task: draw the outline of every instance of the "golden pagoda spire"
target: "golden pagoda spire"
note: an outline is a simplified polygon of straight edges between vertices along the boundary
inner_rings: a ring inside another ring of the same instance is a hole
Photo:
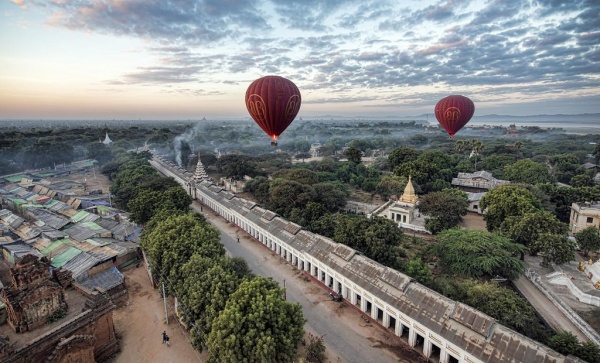
[[[411,175],[409,175],[409,177],[408,182],[402,195],[399,201],[407,203],[416,204],[418,200],[417,194],[416,196],[413,185],[411,179]]]

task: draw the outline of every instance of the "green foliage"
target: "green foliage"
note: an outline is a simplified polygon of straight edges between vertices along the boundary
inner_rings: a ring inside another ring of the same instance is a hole
[[[427,286],[431,286],[433,279],[433,275],[429,266],[425,263],[419,258],[412,258],[407,261],[403,267],[403,272],[409,276],[413,278],[420,283]]]
[[[564,155],[553,156],[550,160],[552,167],[552,172],[554,177],[558,182],[565,183],[569,183],[573,177],[585,173],[585,168],[579,164],[581,164],[578,157],[573,154],[568,154]]]
[[[217,170],[225,175],[226,177],[240,180],[246,175],[253,177],[258,176],[258,171],[256,167],[256,162],[251,156],[233,154],[231,155],[225,155],[219,158],[216,163]]]
[[[48,317],[48,324],[54,323],[54,322],[58,321],[67,316],[67,310],[62,308],[60,308],[55,311],[49,316]]]
[[[530,159],[522,159],[510,165],[505,166],[505,177],[512,182],[520,183],[537,184],[549,182],[551,181],[548,165],[535,162]]]
[[[511,238],[514,242],[522,244],[529,247],[529,253],[536,254],[540,251],[535,249],[531,242],[538,240],[540,235],[544,233],[548,233],[560,235],[566,235],[568,229],[567,225],[559,221],[554,215],[547,211],[543,210],[535,210],[519,216],[511,216],[506,218],[499,228],[499,232]]]
[[[468,199],[466,193],[456,189],[446,189],[441,191],[429,193],[420,198],[420,203],[419,208],[420,212],[430,217],[426,221],[425,227],[435,235],[443,230],[455,227],[462,221],[462,217],[467,214],[467,209],[469,205]]]
[[[403,233],[394,222],[384,218],[376,217],[369,219],[359,216],[337,215],[335,219],[335,227],[333,237],[336,242],[344,244],[361,252],[366,256],[382,264],[397,269],[401,268],[399,258],[407,256],[400,246],[405,238]]]
[[[293,169],[285,169],[279,170],[273,173],[272,176],[273,179],[282,179],[291,180],[302,184],[311,185],[318,183],[319,181],[318,175],[313,171],[307,169],[295,168]]]
[[[92,143],[87,146],[86,154],[87,158],[96,160],[100,166],[105,164],[113,160],[114,156],[110,147],[104,144],[98,142],[96,143]]]
[[[569,222],[570,213],[570,209],[573,203],[583,201],[600,200],[600,185],[596,185],[592,187],[560,187],[550,183],[539,185],[539,188],[550,197],[550,202],[555,205],[555,213],[558,219],[564,222]]]
[[[389,175],[382,177],[379,183],[376,187],[375,191],[380,195],[382,199],[387,199],[393,196],[397,199],[401,196],[404,189],[408,181],[406,177],[402,177],[394,175]]]
[[[579,246],[583,252],[586,257],[587,257],[590,251],[597,251],[600,247],[600,236],[598,228],[594,226],[591,226],[586,228],[575,234],[575,237]]]
[[[444,231],[438,235],[439,241],[430,251],[439,258],[440,265],[445,272],[466,277],[476,277],[500,275],[509,279],[516,279],[524,270],[524,263],[517,257],[525,250],[524,246],[511,242],[508,238],[478,230],[461,230],[453,229]]]
[[[162,209],[172,211],[187,211],[189,206],[193,200],[182,187],[176,186],[168,189],[164,192],[142,189],[138,189],[137,194],[127,203],[128,209],[131,213],[130,217],[132,221],[143,224],[150,220],[156,213],[157,211]]]
[[[405,147],[400,147],[395,149],[389,154],[388,159],[391,170],[393,170],[397,167],[404,163],[416,160],[420,154],[419,150],[413,148]]]
[[[548,342],[548,346],[553,349],[562,354],[567,355],[575,355],[580,347],[580,343],[577,337],[572,333],[567,331],[559,333],[551,337]]]
[[[450,156],[440,151],[428,151],[419,155],[417,159],[405,162],[394,168],[394,174],[398,176],[403,176],[405,177],[412,176],[412,180],[422,187],[420,192],[425,193],[441,190],[449,186],[454,173],[452,169],[453,164]]]
[[[270,197],[267,206],[269,209],[285,217],[289,216],[294,208],[304,208],[308,202],[314,200],[315,196],[314,189],[310,186],[294,181],[282,179],[277,179],[270,183]]]
[[[502,185],[489,191],[482,198],[480,202],[480,208],[486,211],[484,218],[488,231],[492,232],[499,229],[504,220],[512,216],[518,217],[530,212],[541,209],[541,204],[537,198],[527,189],[516,185]]]
[[[213,322],[213,325],[208,337],[208,350],[211,356],[210,361],[223,363],[244,362],[252,363],[273,362],[290,362],[295,359],[298,345],[304,335],[303,326],[305,322],[300,305],[296,303],[292,304],[285,301],[282,297],[284,292],[273,280],[261,277],[257,277],[250,281],[243,282],[227,301],[224,309]]]
[[[352,146],[347,149],[346,148],[345,155],[349,161],[353,163],[358,164],[361,162],[362,155],[362,151],[356,147]]]
[[[473,307],[482,312],[492,317],[505,326],[540,342],[545,342],[553,332],[539,322],[535,311],[524,298],[514,291],[494,281],[481,283],[471,279],[463,280],[450,279],[442,276],[437,278],[433,281],[432,286],[435,290],[452,299],[463,303]]]
[[[181,266],[171,280],[176,282],[175,290],[181,303],[185,308],[185,319],[194,325],[191,330],[192,342],[194,346],[201,351],[207,348],[206,343],[214,321],[223,310],[229,298],[236,290],[242,281],[250,276],[239,274],[237,262],[227,258],[214,259],[203,257],[199,255],[192,255],[190,260]]]
[[[203,257],[216,258],[224,257],[225,251],[220,241],[218,230],[202,217],[196,214],[190,213],[181,215],[174,215],[152,224],[150,229],[142,233],[141,245],[147,253],[154,273],[162,278],[169,275],[190,259],[191,255],[198,254]]]
[[[325,354],[326,348],[324,344],[324,336],[316,336],[311,333],[310,332],[308,336],[309,340],[308,345],[306,349],[306,358],[308,362],[319,363],[324,363],[326,360],[326,356]]]
[[[531,245],[530,248],[535,251],[539,251],[543,258],[540,266],[547,267],[551,263],[559,265],[573,261],[574,259],[575,248],[574,243],[568,240],[565,235],[546,233],[541,233],[538,237]]]

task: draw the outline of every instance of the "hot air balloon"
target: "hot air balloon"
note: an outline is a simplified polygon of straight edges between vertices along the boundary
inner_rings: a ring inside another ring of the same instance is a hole
[[[296,85],[288,79],[278,76],[266,76],[256,80],[250,84],[246,92],[245,99],[247,109],[249,113],[254,120],[272,139],[271,146],[277,146],[277,141],[281,133],[289,126],[296,116],[299,110],[301,103],[301,95]]]
[[[459,95],[450,95],[440,100],[435,107],[435,115],[438,121],[446,130],[450,135],[450,139],[454,138],[455,133],[459,131],[462,127],[466,125],[473,115],[475,110],[474,103],[467,97]]]

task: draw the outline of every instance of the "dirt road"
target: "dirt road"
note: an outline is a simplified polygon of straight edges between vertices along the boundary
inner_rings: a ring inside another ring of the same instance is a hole
[[[122,351],[110,362],[114,363],[159,362],[186,363],[201,362],[206,361],[208,356],[204,352],[202,355],[193,349],[186,333],[175,321],[170,308],[169,325],[165,324],[164,306],[160,294],[151,285],[147,274],[143,266],[124,271],[126,285],[128,289],[128,296],[126,302],[120,305],[114,312],[114,321],[116,330],[121,339],[120,346]],[[162,331],[166,331],[170,338],[170,348],[162,343]]]

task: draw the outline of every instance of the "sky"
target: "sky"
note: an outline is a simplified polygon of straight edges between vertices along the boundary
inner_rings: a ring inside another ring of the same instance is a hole
[[[250,82],[265,75],[280,75],[294,82],[303,94],[299,116],[312,117],[327,115],[355,117],[405,116],[431,114],[438,100],[450,94],[461,94],[474,100],[477,115],[495,114],[518,115],[600,113],[600,0],[498,0],[480,1],[458,0],[252,0],[0,0],[0,119],[160,119],[247,118],[244,97]]]

